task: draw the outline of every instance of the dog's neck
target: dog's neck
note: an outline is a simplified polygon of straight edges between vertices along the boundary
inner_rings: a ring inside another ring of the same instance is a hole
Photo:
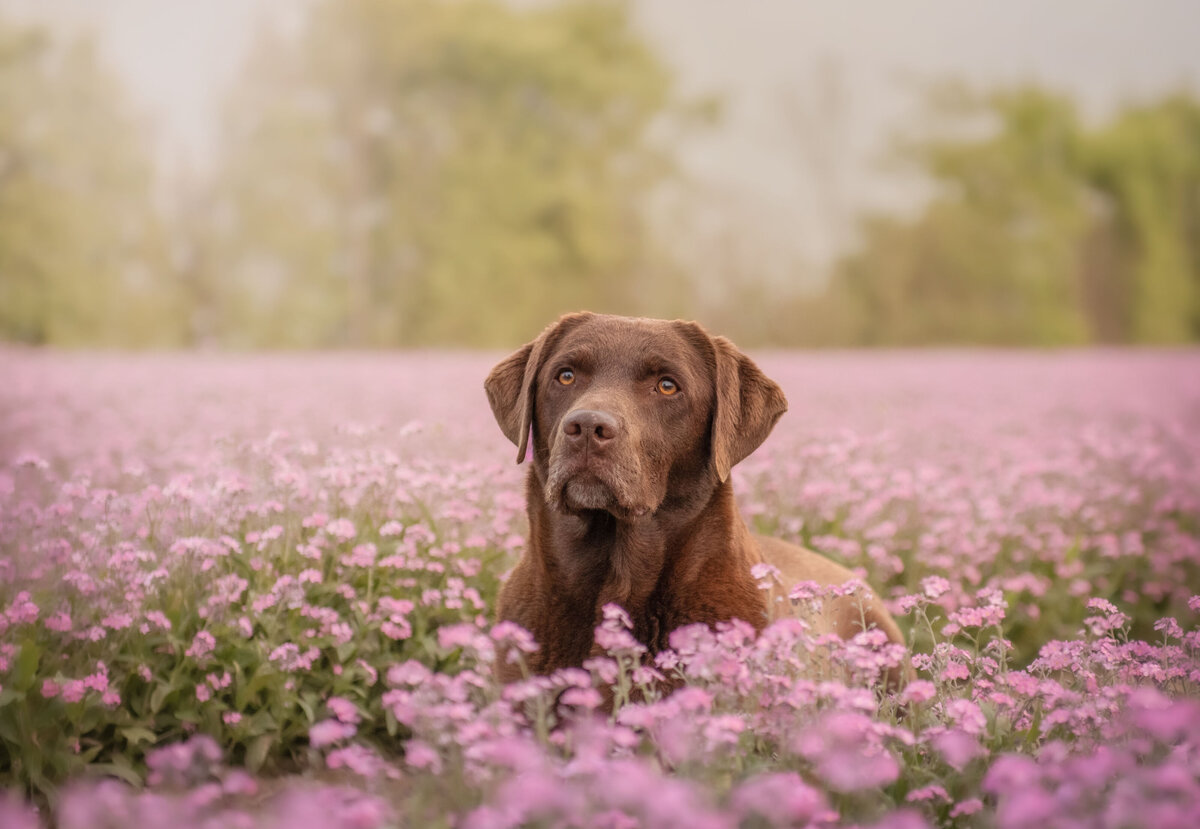
[[[528,507],[535,566],[544,589],[560,600],[566,624],[578,625],[587,637],[602,618],[602,607],[610,603],[622,606],[634,621],[634,633],[654,649],[663,643],[655,642],[681,623],[710,620],[679,609],[680,599],[712,592],[696,587],[701,580],[714,580],[754,590],[749,570],[754,562],[741,558],[756,547],[747,542],[748,531],[737,510],[730,482],[722,482],[688,500],[664,506],[651,516],[624,521],[603,510],[567,515],[554,511],[546,502],[536,473],[531,472],[528,482]]]

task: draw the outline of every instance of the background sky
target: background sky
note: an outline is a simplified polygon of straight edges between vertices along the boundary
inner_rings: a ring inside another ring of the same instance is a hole
[[[718,93],[724,104],[723,122],[705,134],[689,137],[680,155],[715,207],[707,220],[718,225],[737,215],[744,245],[783,253],[777,261],[823,261],[845,242],[850,217],[863,207],[911,202],[914,191],[900,179],[879,172],[879,157],[888,135],[914,105],[917,83],[951,75],[980,85],[1032,80],[1072,93],[1090,116],[1099,117],[1126,101],[1183,86],[1196,87],[1200,72],[1200,2],[1182,0],[1136,3],[1107,0],[1010,0],[987,3],[934,0],[899,2],[846,2],[842,0],[641,0],[633,5],[641,25],[677,71],[683,88],[697,94]],[[155,126],[165,161],[202,166],[211,153],[215,106],[225,88],[235,81],[257,25],[292,26],[304,0],[0,0],[0,13],[79,30],[94,29],[102,48]]]

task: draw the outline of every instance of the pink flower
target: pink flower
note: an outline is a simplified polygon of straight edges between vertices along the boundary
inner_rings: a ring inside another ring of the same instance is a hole
[[[391,666],[388,670],[386,677],[389,684],[395,686],[418,686],[428,681],[431,676],[430,670],[422,663],[415,660],[409,660],[405,662]]]
[[[489,635],[498,646],[508,646],[525,653],[532,653],[538,650],[538,646],[531,633],[515,623],[508,621],[501,621],[491,628]]]
[[[925,577],[921,582],[922,591],[927,598],[936,599],[948,592],[951,588],[950,582],[943,577],[935,575]]]
[[[593,710],[599,707],[603,702],[603,698],[597,690],[590,687],[586,688],[572,687],[563,692],[560,698],[561,704],[577,707],[588,710]]]
[[[901,703],[922,703],[928,701],[936,696],[936,687],[932,682],[925,680],[913,680],[906,685],[900,696]]]
[[[971,798],[960,802],[953,807],[950,813],[950,818],[974,814],[980,811],[983,807],[983,802],[977,798]]]
[[[777,566],[767,563],[761,562],[751,566],[751,575],[755,580],[760,590],[770,590],[774,584],[782,582],[781,574]]]
[[[1184,632],[1174,617],[1165,617],[1155,622],[1154,629],[1163,633],[1165,637],[1169,638],[1180,639],[1184,638]]]
[[[979,736],[986,730],[987,721],[985,716],[977,704],[967,699],[953,699],[946,703],[944,707],[948,716],[964,733]]]
[[[355,705],[345,698],[334,696],[327,700],[326,705],[338,721],[347,724],[355,724],[361,721],[361,717]]]
[[[950,797],[942,786],[936,785],[930,785],[910,791],[906,797],[907,802],[916,802],[938,800],[949,801]]]
[[[935,748],[952,768],[960,771],[975,758],[981,756],[984,752],[977,739],[959,730],[949,730],[934,736],[932,742]]]
[[[42,686],[41,693],[44,698],[51,699],[59,695],[61,691],[61,686],[57,683],[50,679],[45,679]]]
[[[309,730],[309,743],[315,748],[321,748],[353,737],[357,731],[356,726],[334,720],[326,720],[315,724]]]
[[[949,682],[968,679],[970,674],[967,668],[963,665],[957,662],[949,662],[939,677],[944,682]]]
[[[328,523],[329,519],[327,515],[323,513],[314,513],[301,520],[302,527],[311,529],[324,527]]]
[[[209,632],[205,630],[197,633],[191,646],[186,650],[185,655],[198,661],[202,660],[212,654],[216,646],[216,641],[214,636]]]
[[[341,541],[347,541],[354,538],[358,533],[353,523],[349,519],[341,518],[332,521],[325,525],[324,529],[326,533]]]
[[[881,743],[870,719],[863,714],[847,711],[835,711],[823,715],[816,723],[801,734],[796,741],[796,751],[815,763],[817,772],[827,785],[837,791],[848,792],[881,786],[893,782],[899,775],[899,767],[895,760]]]
[[[442,763],[441,758],[437,751],[420,739],[410,739],[404,746],[404,758],[408,766],[418,769],[426,770],[435,775],[440,774],[442,770]]]
[[[757,816],[771,826],[806,826],[830,819],[837,813],[830,813],[828,801],[821,791],[810,786],[794,771],[763,774],[742,782],[731,794],[730,801],[733,808],[743,823],[749,822],[751,816]]]
[[[46,619],[43,624],[47,629],[59,632],[65,632],[72,630],[72,621],[71,617],[68,613],[60,611]]]

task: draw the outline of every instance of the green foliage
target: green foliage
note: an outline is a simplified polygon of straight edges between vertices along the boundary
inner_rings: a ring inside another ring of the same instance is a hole
[[[1051,345],[1090,342],[1186,342],[1200,335],[1200,103],[1181,94],[1152,105],[1127,109],[1110,123],[1091,130],[1080,122],[1069,99],[1030,86],[981,96],[946,86],[931,95],[927,134],[895,142],[896,155],[933,181],[936,195],[914,219],[872,216],[863,225],[859,250],[840,261],[826,301],[850,312],[850,342],[869,344],[977,343]]]
[[[151,167],[139,139],[138,124],[112,75],[103,68],[91,43],[55,44],[41,31],[8,26],[0,19],[0,338],[29,343],[113,345],[145,344],[172,337],[172,326],[162,318],[176,312],[169,282],[160,278],[162,241],[154,221],[150,201]]]
[[[1106,340],[1167,343],[1193,341],[1200,335],[1200,104],[1188,96],[1176,95],[1157,103],[1131,108],[1094,136],[1085,159],[1088,179],[1099,207],[1091,241],[1107,256],[1108,262],[1093,256],[1093,269],[1085,274],[1092,296],[1099,337]]]

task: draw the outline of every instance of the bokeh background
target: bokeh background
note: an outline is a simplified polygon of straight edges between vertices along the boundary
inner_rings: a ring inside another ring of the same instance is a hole
[[[526,340],[560,312],[577,309],[696,318],[747,346],[1183,344],[1200,338],[1200,7],[1190,0],[1130,4],[1095,0],[877,3],[811,2],[435,0],[0,0],[0,340],[75,347],[256,349],[510,346]]]

